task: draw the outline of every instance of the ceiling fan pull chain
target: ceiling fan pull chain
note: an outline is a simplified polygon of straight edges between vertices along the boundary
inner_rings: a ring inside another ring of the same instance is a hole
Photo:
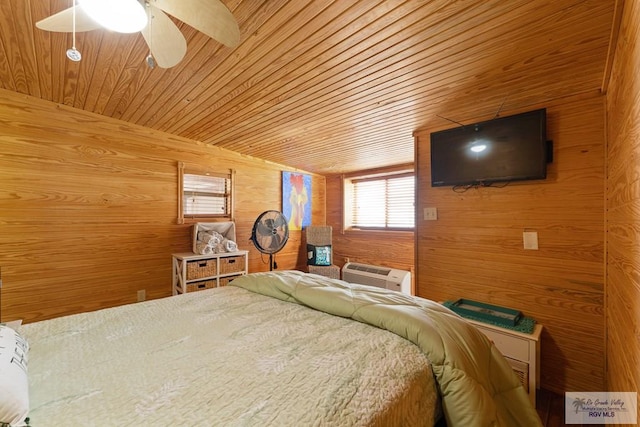
[[[72,26],[72,48],[67,50],[66,54],[68,58],[72,61],[77,62],[81,60],[81,56],[80,52],[76,48],[76,7],[75,0],[73,0]]]
[[[156,65],[155,59],[152,54],[153,48],[153,37],[151,36],[148,43],[149,49],[149,53],[145,59],[147,64],[150,69],[154,69]],[[145,4],[145,8],[147,13],[148,31],[150,35],[153,33],[153,16],[148,0]]]

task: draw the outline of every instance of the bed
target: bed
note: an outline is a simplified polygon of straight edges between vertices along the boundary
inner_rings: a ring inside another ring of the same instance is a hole
[[[61,426],[433,426],[442,416],[449,426],[499,425],[510,426],[540,426],[540,420],[510,367],[486,338],[453,312],[433,302],[387,290],[363,286],[296,271],[252,273],[235,280],[229,286],[23,325],[16,335],[25,380],[28,384],[28,402],[14,402],[14,419],[3,420],[3,393],[0,389],[0,421],[15,425],[29,425],[34,427]],[[17,379],[13,390],[20,390],[20,373],[14,375]],[[9,328],[0,329],[0,345],[3,335],[10,335]]]

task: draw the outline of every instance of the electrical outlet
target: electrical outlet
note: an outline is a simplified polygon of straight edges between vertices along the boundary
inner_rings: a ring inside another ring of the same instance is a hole
[[[144,290],[138,290],[137,293],[137,301],[140,302],[145,301],[146,297],[146,291]]]
[[[427,207],[423,209],[424,220],[437,220],[437,208],[435,207]]]

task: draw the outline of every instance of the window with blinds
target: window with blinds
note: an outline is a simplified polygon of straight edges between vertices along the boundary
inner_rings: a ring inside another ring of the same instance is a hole
[[[209,172],[186,168],[181,164],[180,176],[181,178],[179,222],[184,222],[185,219],[196,220],[201,219],[216,218],[231,219],[232,215],[232,194],[233,174],[231,170],[227,173]]]
[[[413,172],[371,177],[345,179],[345,224],[348,228],[369,229],[406,230],[414,228],[415,216],[414,202],[415,194],[415,178]]]

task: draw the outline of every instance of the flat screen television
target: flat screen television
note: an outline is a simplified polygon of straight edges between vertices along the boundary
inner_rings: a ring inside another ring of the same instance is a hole
[[[550,157],[549,146],[546,137],[546,108],[533,111],[499,118],[471,125],[462,126],[442,131],[431,133],[431,183],[432,187],[443,186],[488,186],[495,182],[502,182],[546,179],[547,163]]]

